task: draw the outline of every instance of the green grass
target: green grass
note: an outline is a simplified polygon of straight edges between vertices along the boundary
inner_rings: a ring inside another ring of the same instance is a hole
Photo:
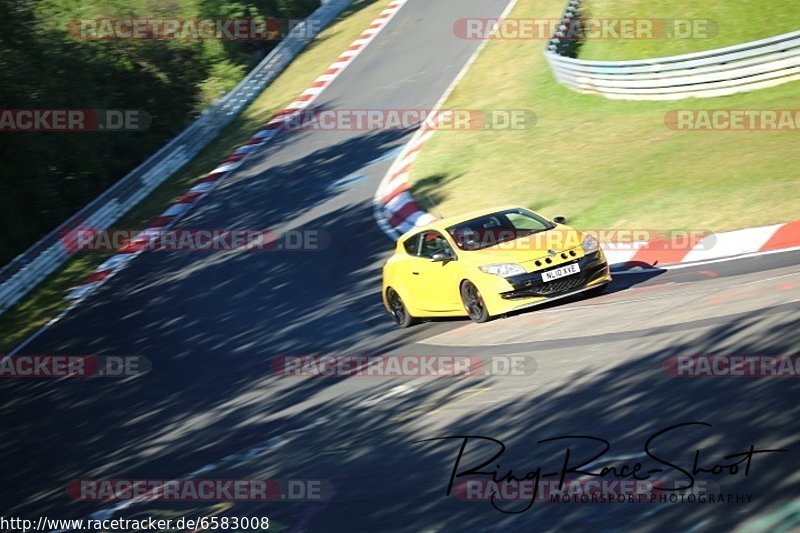
[[[575,93],[556,84],[543,58],[541,41],[491,41],[448,101],[445,107],[476,109],[532,109],[538,116],[537,126],[521,131],[440,131],[435,134],[412,169],[412,189],[422,206],[444,215],[501,204],[519,204],[549,215],[566,215],[571,224],[582,227],[725,230],[800,219],[797,199],[800,183],[798,172],[800,131],[709,132],[669,130],[664,123],[665,113],[671,109],[751,108],[762,109],[797,108],[800,83],[794,82],[774,88],[722,98],[668,102],[624,102]],[[519,3],[511,17],[558,17],[561,3],[534,0]]]
[[[797,4],[796,0],[776,0],[772,3],[759,0],[719,0],[712,2],[695,2],[671,0],[584,0],[584,16],[594,18],[631,19],[709,19],[708,32],[701,28],[690,38],[621,40],[597,39],[585,41],[579,55],[580,59],[595,60],[622,60],[658,57],[701,51],[755,40],[793,31],[800,30],[800,19],[796,16]]]
[[[236,147],[245,141],[269,119],[273,113],[285,107],[314,81],[361,33],[389,2],[382,0],[356,0],[339,18],[336,22],[324,30],[258,98],[205,150],[174,176],[164,183],[138,206],[115,225],[121,228],[142,228],[216,165]],[[15,306],[0,316],[0,354],[6,353],[69,305],[62,299],[67,291],[79,283],[111,254],[88,253],[78,255]]]

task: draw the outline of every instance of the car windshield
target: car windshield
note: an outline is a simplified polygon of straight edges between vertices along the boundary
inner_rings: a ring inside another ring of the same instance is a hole
[[[461,250],[477,250],[493,246],[497,244],[555,228],[554,224],[530,211],[519,209],[512,209],[505,211],[491,214],[470,220],[448,228],[447,230]]]

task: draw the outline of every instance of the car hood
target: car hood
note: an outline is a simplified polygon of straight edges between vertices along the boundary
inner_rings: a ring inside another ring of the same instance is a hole
[[[464,253],[470,260],[480,264],[503,263],[516,263],[526,267],[528,263],[551,256],[551,251],[558,253],[580,247],[583,239],[583,234],[579,231],[566,226],[560,226],[551,230],[503,242],[496,245]]]

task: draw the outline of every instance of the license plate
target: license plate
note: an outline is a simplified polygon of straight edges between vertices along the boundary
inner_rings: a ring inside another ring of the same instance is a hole
[[[557,279],[565,277],[579,272],[580,268],[578,263],[573,264],[558,268],[542,273],[542,278],[544,282],[548,282]]]

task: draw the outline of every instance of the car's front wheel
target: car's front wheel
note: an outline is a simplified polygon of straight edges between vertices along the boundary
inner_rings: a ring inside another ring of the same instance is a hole
[[[461,298],[466,311],[470,319],[478,323],[483,323],[488,321],[490,317],[487,307],[477,287],[471,281],[464,281],[461,286]]]
[[[415,320],[408,311],[399,294],[393,288],[389,287],[386,292],[386,297],[390,313],[398,326],[402,328],[406,328],[414,324]]]

